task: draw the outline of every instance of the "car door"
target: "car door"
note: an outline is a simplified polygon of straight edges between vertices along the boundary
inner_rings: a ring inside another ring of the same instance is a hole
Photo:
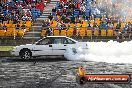
[[[75,42],[65,37],[58,37],[54,38],[52,46],[53,46],[53,55],[64,55],[65,52],[68,46],[71,45],[75,44]]]
[[[67,44],[64,44],[63,41],[64,41],[63,38],[59,37],[55,37],[57,38],[54,38],[53,42],[52,46],[53,44],[53,55],[64,55],[65,49],[66,51]]]
[[[37,42],[34,48],[33,53],[34,51],[34,56],[39,56],[48,55],[52,55],[53,51],[52,53],[52,44],[51,46],[52,42],[52,38],[48,38],[48,37],[44,39],[39,41],[40,42]]]

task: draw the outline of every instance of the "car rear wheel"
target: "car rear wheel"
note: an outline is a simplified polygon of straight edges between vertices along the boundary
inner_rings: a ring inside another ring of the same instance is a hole
[[[20,57],[23,59],[27,59],[25,60],[30,59],[31,59],[31,55],[32,56],[30,51],[28,50],[23,50],[20,52]]]

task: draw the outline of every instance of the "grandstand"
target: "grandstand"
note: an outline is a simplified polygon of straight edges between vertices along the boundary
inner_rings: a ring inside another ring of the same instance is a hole
[[[97,8],[97,4],[96,0],[84,0],[83,2],[79,1],[71,0],[68,1],[64,0],[53,0],[46,2],[42,0],[38,0],[37,2],[23,2],[23,0],[16,0],[16,2],[13,2],[13,0],[9,0],[11,1],[4,2],[1,4],[0,9],[1,14],[0,33],[0,38],[12,38],[17,39],[15,38],[34,39],[38,39],[48,35],[50,35],[59,36],[57,35],[63,36],[87,38],[91,39],[94,38],[104,38],[102,39],[111,38],[119,38],[120,35],[123,38],[127,38],[131,39],[132,23],[132,18],[130,17],[125,17],[125,20],[121,20],[121,19],[113,15],[114,16],[109,16],[109,14],[105,14],[100,10],[102,9]],[[131,7],[130,10],[132,9]]]

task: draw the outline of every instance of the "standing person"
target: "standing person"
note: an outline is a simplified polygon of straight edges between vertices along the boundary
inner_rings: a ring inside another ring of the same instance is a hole
[[[81,76],[85,76],[86,74],[86,72],[82,65],[81,64],[78,68],[78,75]]]
[[[62,25],[61,21],[58,21],[57,26],[58,31],[59,29],[59,35],[61,32],[61,27]]]
[[[118,40],[121,33],[120,31],[119,31],[121,27],[121,22],[120,24],[119,20],[114,33],[117,38]]]
[[[48,17],[50,21],[53,19],[53,16],[50,14]]]

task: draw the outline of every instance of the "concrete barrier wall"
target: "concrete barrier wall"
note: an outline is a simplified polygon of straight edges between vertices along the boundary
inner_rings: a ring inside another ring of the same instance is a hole
[[[3,57],[12,57],[12,56],[9,51],[0,51],[0,58]]]
[[[0,39],[0,46],[15,46],[25,44],[31,44],[35,42],[37,40],[33,39],[14,39],[16,40],[12,39]]]

